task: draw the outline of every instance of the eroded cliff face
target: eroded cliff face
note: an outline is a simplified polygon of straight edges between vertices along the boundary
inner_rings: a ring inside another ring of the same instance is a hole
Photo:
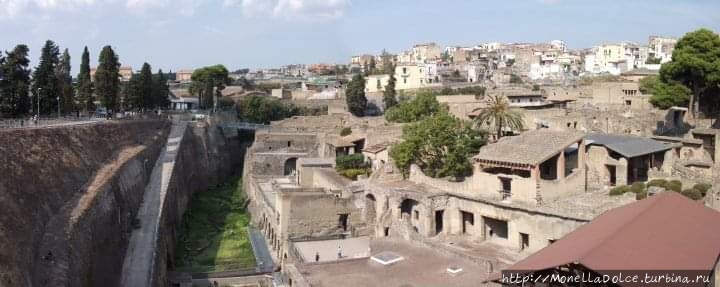
[[[113,122],[67,127],[0,131],[0,236],[0,286],[113,286],[119,275],[133,217],[140,203],[148,175],[167,135],[169,125],[166,121],[141,120],[124,122]]]
[[[0,247],[0,286],[117,286],[135,216],[142,200],[144,191],[155,162],[166,141],[170,126],[168,121],[141,121],[113,122],[67,127],[0,131]],[[242,164],[243,150],[242,139],[236,135],[225,135],[215,122],[190,122],[182,141],[163,210],[161,231],[156,254],[153,286],[166,286],[167,269],[173,267],[176,232],[193,193],[200,192],[238,172]]]

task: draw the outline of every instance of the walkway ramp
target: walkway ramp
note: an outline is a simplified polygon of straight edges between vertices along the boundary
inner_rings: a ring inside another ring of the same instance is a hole
[[[167,193],[170,180],[178,154],[178,150],[187,126],[187,122],[175,122],[172,127],[166,145],[161,152],[153,168],[149,182],[145,189],[142,202],[137,217],[140,222],[140,228],[133,230],[124,261],[120,287],[143,287],[150,286],[155,268],[155,258],[161,222],[162,211]]]

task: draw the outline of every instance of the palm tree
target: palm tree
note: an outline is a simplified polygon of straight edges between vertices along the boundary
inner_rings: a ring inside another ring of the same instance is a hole
[[[523,129],[524,123],[523,117],[521,113],[511,109],[510,104],[505,96],[498,95],[488,96],[485,107],[475,110],[480,110],[480,112],[474,120],[477,126],[487,125],[495,127],[497,139],[501,138],[503,128],[509,128],[513,130],[519,130]]]

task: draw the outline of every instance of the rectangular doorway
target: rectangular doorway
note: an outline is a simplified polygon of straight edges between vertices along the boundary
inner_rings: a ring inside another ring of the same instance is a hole
[[[339,226],[343,231],[347,231],[348,227],[348,222],[349,214],[339,214]]]
[[[519,233],[520,240],[519,244],[520,250],[524,250],[529,247],[529,234],[523,233]]]
[[[462,223],[462,234],[472,234],[472,232],[474,225],[474,214],[470,212],[462,211],[460,211],[461,215]]]
[[[444,210],[439,210],[435,211],[435,233],[436,235],[442,233],[443,229],[443,224]]]

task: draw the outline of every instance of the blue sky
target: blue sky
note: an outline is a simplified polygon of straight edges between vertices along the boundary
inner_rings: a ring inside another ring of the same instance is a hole
[[[138,68],[147,60],[155,69],[173,70],[222,63],[230,69],[266,67],[292,63],[348,62],[351,55],[367,52],[376,53],[385,48],[393,52],[410,48],[414,43],[434,41],[442,45],[473,45],[485,42],[541,42],[557,39],[565,40],[571,48],[589,47],[597,43],[627,40],[645,43],[650,34],[678,36],[702,26],[720,32],[720,0],[611,0],[597,1],[575,0],[512,0],[496,1],[474,0],[178,0],[0,0],[0,49],[8,50],[18,43],[29,44],[34,67],[42,44],[47,39],[55,40],[62,48],[69,48],[74,62],[73,73],[77,72],[82,47],[88,45],[94,63],[101,47],[108,44],[114,47],[123,63]]]

